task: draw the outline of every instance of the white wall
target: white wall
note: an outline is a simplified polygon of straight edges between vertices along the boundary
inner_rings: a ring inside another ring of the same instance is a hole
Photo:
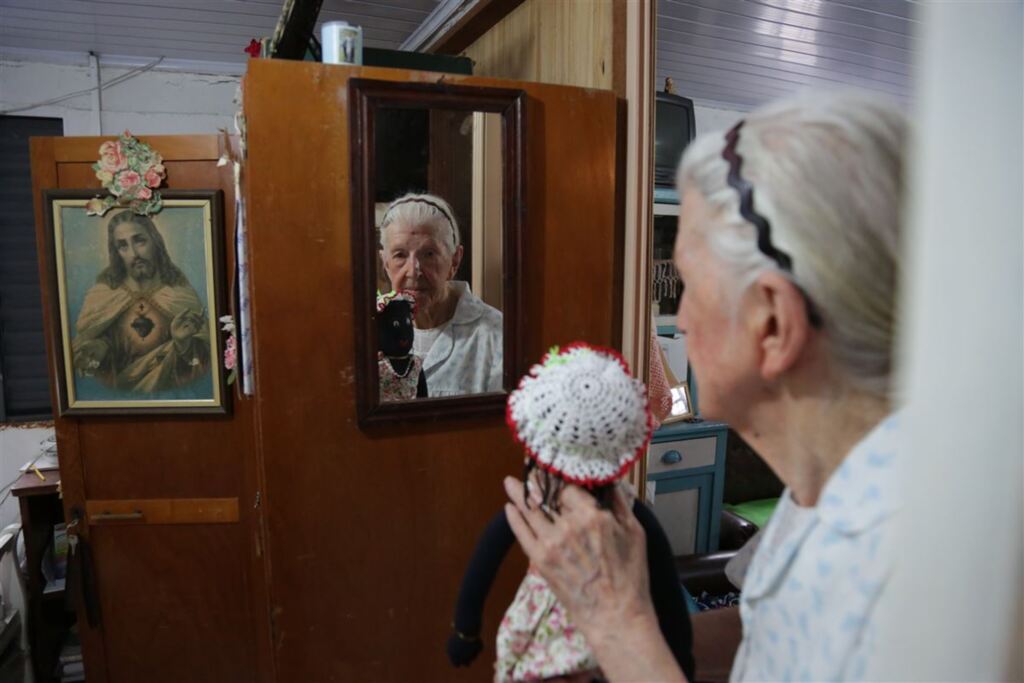
[[[116,135],[127,129],[137,135],[215,133],[222,127],[232,131],[232,118],[236,108],[233,99],[241,77],[235,74],[200,73],[177,70],[165,70],[159,67],[102,90],[99,125],[97,130],[94,95],[87,93],[59,103],[10,114],[14,115],[64,118],[64,135]],[[86,55],[65,58],[63,63],[36,61],[0,56],[0,113],[92,88],[96,85],[96,74]],[[108,82],[132,69],[128,65],[113,66],[100,62],[100,74],[103,82]]]
[[[25,463],[34,459],[40,449],[40,443],[53,434],[53,426],[42,426],[38,424],[27,426],[0,423],[0,487],[5,487],[20,476],[19,468]],[[20,519],[18,501],[12,494],[0,507],[0,529]],[[0,495],[1,498],[8,490],[4,490]]]
[[[901,374],[909,398],[906,416],[908,435],[906,505],[899,519],[901,561],[880,607],[879,652],[872,677],[877,680],[1021,681],[1024,676],[1024,577],[1024,439],[1021,420],[1024,415],[1024,226],[1024,137],[1021,122],[1024,117],[1024,6],[1019,3],[934,3],[921,6],[921,50],[914,117],[916,131],[909,182],[910,199],[903,310],[907,311]]]
[[[699,135],[710,132],[725,131],[734,125],[746,112],[731,109],[712,104],[695,101],[694,108],[697,134]]]

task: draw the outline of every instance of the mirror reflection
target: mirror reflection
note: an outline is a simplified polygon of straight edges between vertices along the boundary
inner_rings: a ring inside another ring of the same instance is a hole
[[[381,108],[376,111],[374,124],[376,169],[374,193],[379,255],[376,305],[380,401],[389,402],[503,391],[502,154],[501,114],[461,110]]]

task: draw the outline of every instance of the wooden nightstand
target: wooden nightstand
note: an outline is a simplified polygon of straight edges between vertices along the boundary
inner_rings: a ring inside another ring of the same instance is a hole
[[[44,554],[53,541],[54,525],[64,522],[62,502],[58,493],[59,470],[41,470],[43,481],[32,471],[24,473],[12,488],[13,495],[19,499],[22,527],[25,543],[27,572],[25,588],[27,625],[33,670],[37,683],[57,680],[55,670],[63,641],[75,619],[74,613],[66,606],[63,589],[46,591],[46,582],[41,569]]]

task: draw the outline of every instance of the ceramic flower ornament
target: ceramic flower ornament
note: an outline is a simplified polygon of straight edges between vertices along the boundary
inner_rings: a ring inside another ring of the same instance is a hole
[[[141,215],[149,215],[159,212],[162,207],[161,195],[156,190],[163,182],[166,176],[162,156],[148,145],[141,142],[126,130],[117,140],[107,141],[99,147],[99,159],[92,167],[103,186],[110,194],[105,197],[95,197],[86,204],[88,215],[103,215],[113,207],[126,207]]]

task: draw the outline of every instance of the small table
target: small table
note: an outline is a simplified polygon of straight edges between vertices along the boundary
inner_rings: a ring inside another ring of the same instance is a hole
[[[53,538],[54,526],[64,521],[62,502],[58,494],[59,470],[38,470],[43,476],[43,480],[32,470],[25,472],[12,487],[12,494],[19,499],[26,558],[26,619],[33,669],[37,683],[57,680],[55,672],[62,642],[76,617],[65,605],[63,589],[46,591],[46,581],[41,568],[44,555]]]

